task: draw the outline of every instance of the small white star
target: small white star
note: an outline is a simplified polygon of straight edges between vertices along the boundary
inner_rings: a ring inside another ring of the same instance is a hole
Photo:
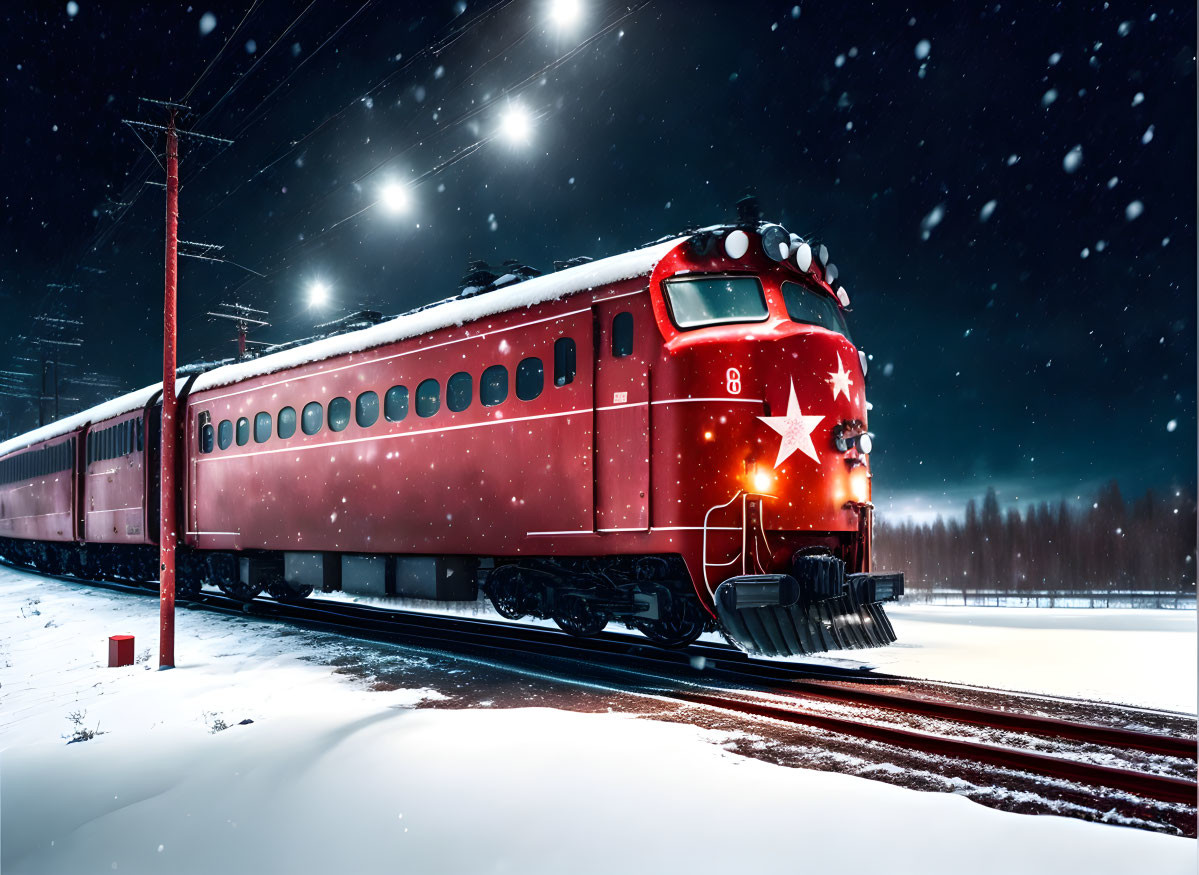
[[[820,462],[811,435],[815,428],[826,417],[813,415],[803,415],[798,403],[792,379],[786,416],[757,417],[782,437],[777,459],[774,467],[777,468],[798,449],[814,461]]]
[[[838,368],[837,372],[829,372],[830,377],[829,381],[832,385],[834,401],[842,391],[848,400],[851,400],[849,390],[853,384],[849,372],[845,371],[843,364],[838,353],[837,358]]]

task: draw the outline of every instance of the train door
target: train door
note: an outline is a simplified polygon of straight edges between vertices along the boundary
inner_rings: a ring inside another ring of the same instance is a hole
[[[595,531],[646,531],[649,527],[649,357],[652,325],[642,295],[595,304],[592,309],[595,322],[594,379]]]

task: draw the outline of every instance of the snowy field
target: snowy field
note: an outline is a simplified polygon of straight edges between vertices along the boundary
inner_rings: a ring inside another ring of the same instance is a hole
[[[1197,696],[1197,636],[1195,612],[1166,610],[954,607],[925,605],[887,606],[899,639],[889,648],[841,655],[866,659],[881,671],[923,678],[1090,699],[1195,713]]]
[[[7,875],[38,873],[364,873],[838,871],[854,858],[896,873],[1193,873],[1196,861],[1195,841],[1065,818],[1001,813],[948,793],[923,793],[841,774],[780,767],[727,752],[718,732],[613,713],[582,713],[544,708],[417,708],[444,696],[421,670],[428,657],[386,645],[358,644],[410,664],[413,685],[378,684],[336,669],[337,640],[270,624],[187,611],[179,613],[178,670],[151,671],[157,616],[155,600],[69,586],[0,568],[0,869]],[[910,672],[959,655],[965,639],[979,653],[951,665],[959,679],[1013,685],[979,655],[991,644],[1037,638],[1045,620],[1026,610],[998,625],[951,609],[920,607],[895,612],[910,646],[879,667]],[[1187,629],[1154,629],[1114,618],[1108,631],[1065,618],[1099,675],[1116,662],[1100,653],[1116,639],[1158,665],[1177,656],[1189,634],[1185,684],[1194,687],[1194,615]],[[1020,675],[1040,684],[1068,684],[1086,658],[1063,647]],[[135,634],[141,664],[119,669],[104,668],[109,634]],[[73,713],[100,735],[69,745]],[[452,670],[464,684],[485,666],[464,660]]]

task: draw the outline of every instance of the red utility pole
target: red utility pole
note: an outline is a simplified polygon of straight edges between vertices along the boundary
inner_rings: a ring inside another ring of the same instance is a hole
[[[176,509],[175,467],[177,401],[175,390],[176,360],[176,321],[178,222],[178,140],[175,124],[175,111],[172,109],[167,131],[167,189],[163,369],[160,469],[160,648],[159,669],[174,667]]]
[[[177,544],[176,457],[178,443],[177,402],[175,389],[177,321],[176,317],[178,238],[178,136],[182,134],[228,146],[234,141],[189,131],[179,131],[176,127],[176,110],[191,111],[185,105],[166,101],[138,98],[144,102],[167,107],[171,113],[167,127],[135,120],[121,119],[130,127],[164,132],[167,139],[166,230],[162,410],[160,434],[160,651],[159,660],[160,668],[174,668],[176,548]],[[204,244],[193,244],[205,249],[220,248]],[[138,138],[147,149],[153,151],[138,134]]]

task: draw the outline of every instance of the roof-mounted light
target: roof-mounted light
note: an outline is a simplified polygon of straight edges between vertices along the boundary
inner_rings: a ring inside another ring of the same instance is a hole
[[[807,273],[811,267],[813,254],[811,246],[807,243],[803,241],[798,247],[794,255],[796,267],[802,272]]]
[[[777,224],[765,225],[761,230],[761,241],[763,250],[766,256],[776,262],[786,260],[790,250],[790,236],[786,230]]]
[[[850,300],[845,287],[841,286],[836,292],[838,300],[843,308],[848,308],[850,304]]]
[[[749,244],[749,240],[748,236],[744,231],[738,230],[734,230],[725,237],[725,250],[728,256],[734,260],[739,259],[745,255],[748,250]]]
[[[831,285],[835,283],[839,275],[839,272],[835,264],[830,263],[825,266],[825,281]]]

